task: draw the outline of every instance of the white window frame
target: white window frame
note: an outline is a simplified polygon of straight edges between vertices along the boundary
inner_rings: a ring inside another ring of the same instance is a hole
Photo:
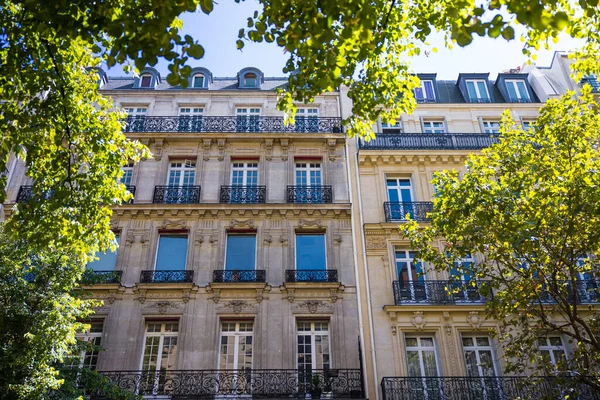
[[[384,134],[389,134],[402,133],[404,132],[403,123],[402,119],[397,119],[395,123],[392,125],[382,122],[381,123],[381,133]]]
[[[318,161],[295,161],[294,174],[294,184],[298,186],[312,187],[310,176],[310,172],[319,172],[319,177],[320,183],[317,187],[323,186],[323,173],[322,164],[320,160]],[[306,171],[306,178],[307,183],[304,185],[299,185],[297,181],[297,172],[301,172]]]
[[[505,79],[505,82],[506,86],[511,85],[512,85],[518,100],[523,100],[528,102],[531,101],[531,98],[528,91],[526,81],[523,79]],[[527,97],[525,98],[522,97],[520,92],[518,89],[518,83],[522,83],[524,86]],[[507,92],[508,94],[508,90],[507,88]],[[508,99],[511,100],[513,99]]]
[[[295,119],[296,118],[318,118],[319,116],[319,108],[317,107],[298,107],[297,110]]]
[[[481,365],[480,351],[489,351],[491,355],[492,361],[493,376],[499,376],[498,371],[497,360],[493,344],[492,339],[489,335],[484,335],[466,334],[461,336],[461,341],[463,349],[463,360],[465,363],[465,369],[467,363],[466,359],[466,355],[465,351],[468,350],[474,351],[476,358],[477,362],[477,366],[479,377],[484,377],[489,376],[484,374]],[[489,346],[479,345],[476,338],[484,338],[488,339]],[[468,338],[473,340],[473,345],[465,346],[463,339]]]
[[[487,119],[481,119],[481,127],[483,132],[492,134],[499,133],[500,129],[500,122],[499,120]]]
[[[423,95],[423,99],[417,99],[416,96],[416,92],[415,95],[415,100],[423,102],[435,102],[437,101],[434,82],[432,79],[420,79],[420,87]],[[427,98],[426,95],[425,83],[430,82],[432,88],[433,98]]]
[[[465,79],[465,85],[469,99],[470,100],[473,98],[469,92],[468,83],[472,82],[474,87],[475,93],[475,99],[479,100],[483,100],[484,98],[480,92],[478,83],[483,83],[485,88],[487,97],[486,97],[488,101],[491,101],[491,97],[489,91],[486,80],[482,79]]]
[[[86,330],[86,332],[82,332],[76,333],[76,339],[87,343],[91,343],[95,346],[93,343],[95,339],[100,338],[100,342],[97,346],[101,346],[104,330],[104,321],[94,321],[90,322],[90,329]],[[80,369],[88,366],[85,365],[85,357],[88,351],[86,349],[82,349],[80,352],[78,357],[79,361],[77,368]],[[100,332],[91,332],[91,327],[94,324],[101,324],[102,328]],[[96,371],[97,365],[95,365],[89,369]],[[96,355],[97,359],[99,355],[99,350],[96,350],[97,354]]]
[[[144,338],[140,363],[140,370],[143,371],[144,356],[146,353],[146,345],[148,337],[154,337],[158,336],[160,337],[158,346],[159,350],[157,356],[156,368],[154,371],[148,370],[148,372],[160,372],[160,362],[162,358],[162,354],[164,350],[164,341],[165,337],[178,337],[177,346],[179,346],[179,333],[180,321],[146,321],[144,331]],[[148,328],[150,324],[161,324],[161,328],[160,332],[148,332]],[[165,329],[167,324],[173,324],[173,323],[177,324],[177,332],[166,332]]]
[[[206,86],[206,77],[204,74],[200,73],[196,73],[192,78],[192,88],[198,89],[201,88],[205,88]],[[196,78],[201,78],[203,79],[202,84],[201,86],[195,86]]]
[[[408,351],[417,351],[419,354],[419,365],[422,378],[426,378],[423,357],[423,351],[429,351],[433,349],[436,366],[436,376],[441,376],[440,369],[440,363],[438,358],[439,356],[437,348],[437,344],[435,335],[425,335],[427,334],[419,335],[414,335],[405,335],[404,342],[405,355],[407,364],[409,363],[408,356]],[[421,338],[431,338],[433,343],[433,347],[425,346],[421,345]],[[405,339],[417,339],[417,346],[408,346]]]
[[[219,346],[217,362],[217,369],[227,370],[225,366],[220,366],[221,358],[222,336],[234,336],[234,365],[233,369],[227,371],[238,371],[239,369],[238,359],[239,355],[239,343],[240,337],[252,337],[252,353],[251,362],[252,366],[249,368],[253,368],[254,358],[254,346],[255,342],[254,337],[254,321],[250,322],[242,321],[244,322],[236,321],[221,321],[220,323]],[[223,331],[223,324],[235,324],[235,331]],[[252,324],[252,330],[248,331],[240,331],[240,324]]]
[[[127,186],[131,186],[133,181],[133,172],[134,164],[133,162],[129,162],[129,163],[121,168],[123,172],[123,174],[119,181],[121,183]],[[127,178],[128,176],[129,182],[125,182],[125,181],[126,176]]]
[[[332,357],[331,336],[330,332],[331,330],[330,321],[314,321],[296,320],[296,354],[295,358],[296,358],[295,364],[297,369],[299,369],[298,360],[298,336],[311,336],[311,370],[319,370],[316,367],[317,362],[316,351],[316,336],[326,336],[327,338],[329,354],[329,364],[328,368],[331,369],[332,367]],[[324,323],[327,327],[327,331],[319,331],[315,330],[315,323]],[[310,331],[300,331],[298,328],[301,323],[310,323]]]
[[[423,118],[422,123],[423,133],[434,134],[443,134],[447,133],[446,122],[442,119],[435,119]],[[440,124],[439,126],[435,126],[434,124]]]
[[[190,106],[184,106],[179,108],[179,116],[185,116],[189,117],[198,116],[203,116],[204,114],[204,108],[202,107]]]
[[[555,367],[557,366],[557,361],[554,354],[555,351],[562,350],[566,360],[568,360],[568,353],[566,348],[564,339],[562,335],[554,334],[551,334],[539,337],[538,338],[538,349],[540,352],[545,351],[549,352],[551,365]],[[550,344],[550,338],[559,338],[561,342],[560,346]],[[541,342],[540,339],[544,339],[544,343]]]
[[[398,271],[397,262],[406,262],[409,267],[411,273],[414,269],[416,272],[416,264],[421,262],[421,267],[423,279],[426,280],[426,273],[423,262],[415,258],[410,258],[410,252],[415,250],[406,249],[401,246],[394,246],[393,250],[394,254],[394,264],[396,279],[400,282],[400,276],[398,276]],[[396,252],[404,252],[404,257],[398,258]],[[409,276],[409,282],[414,282],[413,280],[412,273]],[[418,283],[418,277],[417,280]]]
[[[259,174],[259,162],[256,160],[247,161],[249,160],[236,160],[232,162],[230,178],[230,186],[258,186],[260,177]],[[234,185],[233,181],[234,177],[234,172],[238,172],[242,171],[242,185]],[[248,172],[253,172],[251,171],[256,171],[256,184],[248,185]]]
[[[236,110],[236,116],[241,117],[241,116],[252,117],[259,117],[261,113],[261,108],[259,107],[237,107]]]
[[[147,106],[126,106],[122,109],[127,113],[127,117],[133,118],[137,118],[144,117],[147,115],[147,110],[148,110]]]
[[[401,191],[408,188],[410,195],[411,202],[415,202],[415,194],[414,189],[412,183],[412,178],[408,177],[403,177],[385,176],[385,185],[387,200],[389,202],[393,201],[390,199],[389,190],[390,186],[388,186],[388,180],[396,180],[396,185],[395,187],[398,194],[398,203],[406,203],[402,199]],[[398,183],[402,180],[403,181],[408,181],[409,186],[402,186]]]
[[[183,187],[184,185],[183,183],[185,179],[185,172],[193,172],[193,182],[190,184],[194,186],[196,174],[196,160],[181,159],[183,160],[169,160],[169,167],[167,173],[166,185],[176,187]],[[178,184],[169,184],[170,179],[172,171],[180,171],[179,182]],[[181,164],[179,166],[173,164]]]

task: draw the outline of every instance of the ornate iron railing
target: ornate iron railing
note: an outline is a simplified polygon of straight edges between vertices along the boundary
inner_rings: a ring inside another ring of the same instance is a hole
[[[285,133],[343,133],[341,118],[321,117],[307,118],[297,117],[294,125],[284,125],[284,117],[258,116],[137,116],[124,119],[125,128],[123,132],[187,132],[191,133],[226,132],[262,132]]]
[[[385,202],[384,204],[385,222],[406,221],[406,215],[409,214],[411,218],[417,221],[430,221],[430,218],[426,215],[433,210],[433,202]]]
[[[419,303],[436,304],[484,303],[493,296],[491,288],[488,281],[479,281],[473,280],[469,281],[447,280],[420,280],[416,281],[393,281],[394,301],[395,305]]]
[[[20,186],[17,196],[16,201],[17,203],[22,202],[26,202],[30,200],[33,196],[33,186],[29,185],[23,185],[25,186]]]
[[[332,203],[332,186],[287,186],[287,202],[290,203]]]
[[[200,370],[178,371],[108,371],[99,373],[122,389],[128,390],[138,395],[171,396],[172,399],[213,398],[217,396],[232,397],[261,397],[268,398],[287,397],[304,398],[307,393],[314,393],[315,387],[314,382],[318,379],[322,396],[330,398],[363,398],[362,385],[362,375],[359,369],[302,370],[294,369],[242,369],[238,370]],[[100,397],[104,394],[101,388],[92,397]]]
[[[532,400],[562,399],[566,398],[582,400],[600,400],[600,394],[582,383],[577,383],[573,377],[507,377],[487,376],[485,377],[383,377],[381,384],[383,400],[411,400],[415,399],[438,400],[511,400],[515,399]]]
[[[86,285],[105,284],[119,284],[121,280],[122,271],[95,271],[88,268],[84,273],[81,280],[82,284]]]
[[[548,282],[543,289],[541,297],[541,302],[548,303],[556,303],[555,299],[559,296],[571,303],[595,303],[600,302],[600,281],[592,279],[583,279],[574,281],[570,280],[561,280],[554,283]]]
[[[584,77],[580,82],[580,86],[582,86],[585,84],[590,84],[592,93],[600,93],[600,83],[597,78],[597,77],[593,76],[591,77]]]
[[[153,203],[180,204],[195,204],[200,202],[200,196],[201,186],[190,186],[155,186],[153,198]]]
[[[359,150],[479,150],[490,146],[498,141],[498,135],[485,133],[403,133],[395,134],[380,134],[368,142],[361,140],[359,143]]]
[[[285,281],[288,282],[338,282],[338,271],[335,269],[329,269],[325,270],[285,270]]]
[[[221,186],[220,195],[220,203],[265,203],[266,199],[266,186]]]
[[[140,283],[189,283],[193,282],[194,270],[145,270],[141,272]]]
[[[260,282],[258,283],[266,282],[266,270],[213,270],[213,283],[237,283]]]
[[[132,204],[134,202],[136,190],[136,186],[134,185],[125,185],[127,191],[129,191],[132,195],[133,197],[127,202],[130,204]]]

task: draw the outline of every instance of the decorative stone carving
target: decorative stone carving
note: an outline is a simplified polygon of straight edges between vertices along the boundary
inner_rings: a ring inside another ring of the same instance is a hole
[[[233,312],[237,314],[241,313],[243,309],[251,307],[249,303],[247,301],[241,300],[232,300],[230,301],[224,305],[226,308],[230,308]]]
[[[223,161],[224,160],[225,152],[225,148],[226,140],[224,139],[217,139],[218,153],[218,159],[219,161]]]
[[[203,153],[203,157],[204,161],[208,161],[210,158],[210,152],[212,141],[212,139],[203,139],[202,143]]]
[[[411,319],[411,323],[415,326],[418,331],[422,330],[425,326],[427,322],[426,318],[421,311],[415,311],[412,316]]]
[[[168,312],[169,309],[174,309],[178,308],[176,304],[172,302],[168,301],[158,301],[147,306],[146,308],[149,309],[154,309],[156,308],[160,314],[164,314]]]
[[[321,219],[311,220],[299,219],[297,227],[300,228],[313,227],[322,228],[323,226],[322,221]]]
[[[397,328],[396,326],[392,326],[391,328],[392,332],[392,335],[395,335],[393,336],[397,335]]]
[[[280,139],[281,151],[282,155],[281,156],[282,161],[287,161],[288,159],[289,143],[289,139]]]
[[[128,231],[128,232],[125,239],[125,246],[130,248],[135,241],[135,236],[133,232],[132,231]]]
[[[272,160],[272,152],[274,139],[265,139],[264,143],[265,153],[265,160],[270,161]]]
[[[342,241],[342,236],[339,234],[334,234],[333,237],[334,245],[339,247]]]
[[[204,242],[204,238],[201,230],[197,230],[194,235],[195,239],[194,240],[196,246],[202,246],[200,245]]]
[[[253,219],[240,220],[236,219],[231,219],[229,227],[230,229],[237,228],[247,228],[252,229],[255,227]]]
[[[164,219],[161,226],[159,227],[162,229],[187,229],[186,223],[186,219],[176,220],[170,220]]]
[[[264,245],[269,246],[272,242],[273,240],[271,235],[265,235],[264,240]]]
[[[475,311],[471,311],[473,312],[469,312],[469,314],[467,317],[467,323],[472,326],[473,329],[478,330],[483,322],[483,318],[479,317],[479,312]]]
[[[306,307],[311,314],[313,314],[317,312],[319,307],[324,307],[328,305],[324,302],[319,300],[307,300],[297,304],[300,307]]]
[[[209,242],[213,245],[213,247],[217,245],[218,239],[218,234],[217,232],[213,232],[209,238]]]
[[[328,154],[329,160],[333,162],[334,161],[336,160],[336,150],[337,140],[335,139],[328,139],[327,142]]]
[[[155,150],[153,154],[154,157],[156,161],[160,161],[162,157],[164,141],[165,140],[161,138],[158,138],[154,139],[154,144]]]
[[[446,311],[442,312],[442,317],[444,321],[449,322],[450,320],[450,313]]]
[[[367,249],[371,250],[382,249],[386,249],[387,247],[386,239],[383,237],[367,237],[366,241],[366,245]]]
[[[288,242],[288,240],[287,233],[281,234],[279,240],[282,246],[287,246]]]

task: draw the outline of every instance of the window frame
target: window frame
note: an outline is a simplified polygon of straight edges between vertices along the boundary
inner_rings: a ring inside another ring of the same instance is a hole
[[[476,102],[483,102],[487,103],[491,101],[490,91],[486,79],[478,79],[472,78],[474,79],[465,79],[465,85],[467,93],[469,97],[469,102],[474,102],[473,100],[477,100]],[[483,83],[486,93],[486,98],[482,97],[480,91],[478,83]],[[469,83],[473,83],[473,85],[475,92],[475,97],[472,97],[469,88]]]
[[[198,106],[180,106],[178,110],[178,116],[183,117],[200,117],[204,115],[204,107]],[[188,111],[183,111],[186,110]]]
[[[421,121],[423,132],[425,134],[447,134],[448,132],[446,125],[445,119],[423,118]],[[437,127],[432,126],[427,128],[426,124],[441,124],[441,126]]]
[[[501,121],[494,119],[485,118],[480,120],[481,122],[481,128],[483,132],[483,133],[496,134],[500,132],[500,129]]]
[[[441,364],[439,359],[439,355],[437,342],[435,334],[418,334],[404,334],[404,346],[405,356],[407,364],[407,376],[411,377],[413,376],[409,375],[410,368],[408,367],[410,363],[408,357],[408,353],[410,350],[419,352],[419,364],[421,375],[420,377],[413,377],[416,378],[422,378],[424,379],[430,377],[424,374],[425,370],[424,365],[422,354],[423,351],[433,348],[435,362],[436,364],[436,372],[435,377],[442,376],[441,368]],[[425,347],[421,345],[421,338],[431,338],[433,343],[433,347]],[[417,346],[408,346],[406,342],[407,339],[413,339],[417,339]]]
[[[327,238],[325,232],[310,232],[295,232],[294,239],[295,248],[294,257],[294,270],[296,271],[317,270],[321,270],[316,268],[304,269],[298,269],[298,242],[297,240],[298,236],[321,236],[323,240],[324,256],[324,267],[323,271],[327,271],[328,267],[327,258],[328,254],[327,247]]]
[[[504,81],[509,98],[509,102],[532,102],[532,100],[528,89],[526,79],[505,79]],[[522,83],[527,98],[523,98],[518,86],[519,83]],[[508,88],[511,84],[517,98],[511,98],[509,89]]]
[[[432,79],[420,79],[420,87],[415,89],[413,93],[416,101],[418,102],[416,103],[433,103],[437,101],[435,90],[434,80]],[[426,90],[425,83],[429,83],[431,86],[431,91],[433,95],[433,98],[430,98],[426,97]],[[417,95],[417,90],[420,89],[423,96],[422,98],[418,98]]]
[[[243,78],[244,89],[245,88],[258,88],[258,80],[259,78],[257,73],[249,71],[249,72],[244,73]],[[249,85],[248,83],[248,79],[254,79],[254,83],[253,85]],[[250,75],[254,76],[249,78],[249,74]]]
[[[550,356],[550,359],[546,361],[550,362],[551,367],[557,368],[557,364],[554,352],[558,350],[562,350],[565,360],[569,360],[569,356],[563,335],[557,334],[546,334],[548,335],[541,336],[537,338],[538,350],[543,359],[542,351],[547,351]],[[561,342],[560,346],[550,344],[550,338],[559,338]],[[545,343],[541,345],[540,339],[545,338]]]
[[[321,160],[294,160],[294,185],[302,187],[322,187],[324,184],[322,162]],[[297,172],[302,172],[306,172],[306,184],[298,184],[298,176]],[[313,186],[311,176],[311,172],[318,172],[319,179],[320,183]],[[302,164],[305,166],[298,166]]]
[[[119,179],[119,183],[121,183],[127,186],[131,186],[133,183],[133,177],[134,163],[130,161],[124,166],[120,169],[123,171],[123,175]],[[125,182],[125,177],[128,177],[128,182]]]
[[[164,232],[159,232],[158,237],[156,248],[155,257],[154,264],[153,262],[154,271],[183,271],[181,270],[187,271],[187,266],[189,247],[189,233],[186,231],[180,231],[174,232],[176,231],[170,232],[166,231]],[[184,263],[183,268],[175,268],[177,269],[172,268],[164,269],[166,268],[157,269],[157,265],[160,247],[161,239],[163,237],[186,237],[186,247]]]
[[[217,361],[217,370],[236,371],[240,371],[239,366],[239,352],[240,338],[252,337],[251,362],[251,369],[253,368],[254,362],[255,338],[254,331],[255,325],[254,321],[241,321],[237,320],[235,321],[221,320],[220,323],[219,339]],[[234,368],[230,370],[221,365],[222,347],[222,340],[223,336],[234,336]],[[252,324],[252,330],[248,331],[240,331],[240,324]],[[235,324],[235,331],[223,331],[224,324]]]
[[[329,364],[327,369],[332,369],[332,363],[333,359],[332,355],[331,336],[331,322],[328,320],[312,320],[296,319],[295,329],[296,333],[295,348],[295,363],[297,371],[301,371],[299,364],[298,339],[302,332],[304,336],[311,336],[311,371],[318,370],[320,369],[315,367],[317,361],[316,356],[316,336],[327,336]],[[325,323],[327,327],[327,331],[318,331],[315,329],[316,323]],[[299,326],[301,323],[310,324],[310,331],[300,331]],[[326,368],[323,366],[321,370]],[[325,332],[325,334],[321,333]]]
[[[197,160],[189,159],[171,159],[168,166],[166,180],[166,186],[173,187],[180,187],[193,186],[195,183],[197,164]],[[180,172],[178,184],[170,184],[171,172],[173,171],[178,171]],[[192,172],[193,178],[193,183],[187,185],[183,184],[186,178],[186,172]],[[173,166],[177,163],[182,164],[181,166]],[[188,168],[188,162],[190,166]]]
[[[193,75],[192,80],[192,88],[197,89],[205,88],[206,86],[206,76],[202,73],[197,73]],[[200,86],[196,86],[196,79],[198,78],[202,78],[202,83]]]
[[[104,320],[94,320],[86,323],[91,327],[84,332],[77,332],[75,335],[76,339],[85,342],[92,342],[96,339],[100,339],[98,344],[92,343],[93,346],[101,346],[104,333]],[[96,357],[96,362],[91,366],[86,364],[85,358],[88,352],[86,349],[82,349],[79,353],[79,355],[72,355],[73,361],[75,361],[76,357],[79,361],[76,368],[79,369],[88,368],[93,371],[97,370],[97,366],[100,353],[100,349],[92,349],[92,352],[90,353],[90,357]],[[101,328],[100,332],[92,332],[92,325],[101,323]],[[71,362],[71,367],[73,367],[75,363]]]
[[[475,352],[477,363],[476,367],[479,375],[477,377],[473,376],[473,378],[483,378],[491,376],[501,376],[498,372],[500,369],[498,364],[498,360],[491,336],[483,334],[481,335],[471,333],[467,334],[461,334],[461,342],[463,357],[463,362],[465,363],[465,367],[468,377],[467,363],[465,350],[471,350]],[[480,360],[480,351],[487,351],[490,350],[492,365],[493,375],[486,375],[482,374],[482,368]],[[490,345],[487,346],[479,345],[476,339],[486,337]],[[468,338],[473,340],[473,345],[465,347],[464,340]]]
[[[260,178],[260,165],[259,160],[232,160],[231,164],[230,183],[231,187],[255,187],[259,186]],[[242,184],[234,184],[234,172],[242,172]],[[256,171],[256,183],[252,184],[248,184],[248,180],[249,172],[253,172]],[[236,164],[240,164],[243,166],[236,166]],[[252,165],[257,164],[254,166]]]
[[[226,236],[225,245],[225,250],[223,264],[223,271],[233,271],[237,270],[242,271],[256,271],[258,262],[258,253],[257,232],[240,232],[230,231],[232,232],[227,232]],[[254,263],[253,269],[241,269],[237,268],[233,269],[227,269],[227,257],[229,246],[229,237],[234,236],[245,236],[254,238],[254,260],[253,265]]]
[[[139,88],[150,88],[152,87],[153,75],[149,73],[145,73],[141,75],[140,74],[139,83]],[[147,85],[144,84],[144,80],[145,78],[149,78],[148,82],[147,80]]]
[[[403,122],[404,121],[400,118],[396,120],[395,124],[391,125],[384,122],[380,120],[381,132],[383,134],[400,134],[404,132]]]
[[[178,318],[177,320],[146,320],[144,326],[144,338],[142,346],[142,351],[139,370],[145,372],[144,367],[144,358],[146,351],[147,337],[159,337],[159,343],[158,345],[159,349],[157,356],[156,368],[153,370],[147,369],[148,373],[158,373],[161,371],[160,366],[160,362],[164,349],[164,337],[173,337],[177,338],[176,342],[176,346],[179,347],[179,335],[181,322]],[[148,328],[150,324],[161,324],[161,332],[148,332]],[[165,328],[167,324],[173,324],[173,323],[177,324],[177,332],[167,332]],[[175,361],[177,362],[177,354],[180,351],[176,351]],[[168,368],[166,371],[170,371]]]

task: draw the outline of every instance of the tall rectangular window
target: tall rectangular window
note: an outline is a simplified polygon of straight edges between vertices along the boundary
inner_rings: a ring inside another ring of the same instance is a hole
[[[328,322],[322,321],[318,322],[298,321],[297,326],[297,364],[298,370],[305,373],[305,377],[309,384],[311,380],[311,375],[310,371],[315,370],[323,370],[331,368],[331,360],[329,336],[329,326]]]
[[[530,102],[530,99],[525,80],[521,79],[516,80],[512,79],[512,80],[507,79],[505,82],[506,86],[509,96],[509,101],[514,102]]]
[[[318,132],[319,120],[319,108],[314,108],[303,107],[298,109],[295,118],[295,123],[296,131],[301,132]]]
[[[489,133],[493,134],[495,133],[499,133],[500,129],[500,122],[495,120],[482,120],[482,126],[485,133]]]
[[[159,238],[159,242],[155,266],[155,270],[186,270],[186,264],[188,240],[187,235],[183,234],[177,234],[171,235],[165,234],[161,234]]]
[[[561,336],[553,335],[548,336],[543,336],[538,338],[539,350],[543,358],[548,365],[556,366],[560,363],[566,361],[567,357],[565,347]]]
[[[418,89],[417,87],[414,92],[417,102],[421,103],[432,102],[436,102],[434,87],[432,80],[421,80],[421,85]]]
[[[259,128],[260,114],[260,108],[236,108],[236,127],[238,132],[258,132],[260,127]]]
[[[407,357],[408,371],[408,377],[431,377],[440,376],[437,364],[437,356],[434,338],[431,336],[421,336],[417,337],[405,337],[405,344]],[[428,382],[424,381],[424,385]]]
[[[325,234],[296,234],[296,270],[326,270]]]
[[[127,186],[130,186],[132,182],[133,170],[133,166],[134,166],[133,162],[129,162],[128,164],[123,167],[122,168],[123,174],[119,182]]]
[[[491,340],[489,336],[462,336],[463,353],[468,376],[475,377],[497,376],[495,366],[493,349],[491,344]]]
[[[427,297],[427,292],[425,282],[424,270],[423,270],[421,261],[415,259],[416,252],[399,248],[396,247],[394,252],[395,256],[396,271],[398,279],[399,295],[402,301],[424,301]]]
[[[424,119],[422,123],[423,123],[424,134],[425,133],[430,133],[439,134],[446,133],[446,129],[445,126],[444,121],[438,120],[434,120]]]
[[[219,355],[219,369],[231,371],[249,370],[252,368],[253,350],[253,322],[223,322],[221,328]]]
[[[84,345],[79,354],[69,357],[71,367],[83,368],[87,368],[91,370],[96,370],[102,339],[103,327],[103,321],[96,321],[89,323],[90,328],[85,332],[75,334],[77,339]]]
[[[388,204],[389,210],[385,211],[389,213],[390,220],[405,220],[406,214],[412,214],[415,206],[411,182],[411,180],[407,178],[388,178],[386,181],[389,205]]]
[[[321,173],[321,163],[317,162],[297,162],[295,166],[295,184],[298,186],[307,186],[311,187],[316,186],[322,186]]]
[[[194,184],[195,176],[196,162],[191,160],[179,160],[170,162],[167,180],[167,185],[172,186],[188,186]]]
[[[97,259],[87,264],[87,268],[94,271],[115,271],[118,249],[117,247],[114,252],[110,250],[104,253],[98,252],[96,254]],[[118,245],[120,242],[120,236],[115,234],[115,239]]]
[[[144,352],[142,360],[142,371],[155,372],[173,370],[176,366],[177,347],[178,335],[178,322],[148,322],[146,325],[146,330],[144,344]]]
[[[232,164],[231,185],[234,186],[256,186],[258,183],[258,162],[235,162]]]
[[[471,102],[490,102],[490,97],[488,92],[487,85],[485,80],[466,80],[466,85],[470,103]]]
[[[227,237],[225,264],[225,270],[254,270],[256,261],[256,235],[230,234]]]

